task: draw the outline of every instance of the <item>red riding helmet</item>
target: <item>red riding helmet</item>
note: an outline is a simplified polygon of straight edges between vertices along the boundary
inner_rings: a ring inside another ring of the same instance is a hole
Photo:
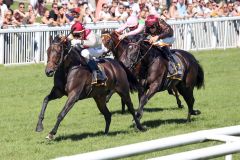
[[[72,25],[71,30],[73,30],[73,33],[80,33],[84,31],[85,29],[82,23],[78,22],[76,22],[76,23]]]
[[[159,20],[158,19],[155,15],[150,15],[148,16],[147,17],[145,22],[146,26],[146,27],[150,27],[154,25],[157,25]]]

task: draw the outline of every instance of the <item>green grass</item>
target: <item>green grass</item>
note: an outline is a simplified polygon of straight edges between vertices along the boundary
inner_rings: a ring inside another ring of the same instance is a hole
[[[181,99],[184,105],[184,109],[177,109],[175,98],[164,92],[156,94],[146,105],[144,115],[141,122],[148,127],[148,131],[143,133],[135,131],[132,125],[130,114],[121,115],[120,98],[115,94],[108,105],[108,107],[113,114],[109,135],[105,137],[103,134],[105,123],[103,116],[101,115],[92,99],[83,100],[78,102],[65,118],[59,128],[55,141],[50,142],[44,139],[55,123],[58,114],[66,101],[66,97],[55,101],[50,102],[46,111],[44,122],[44,131],[40,133],[35,132],[35,129],[43,98],[48,94],[52,86],[53,79],[45,77],[43,65],[36,65],[12,67],[6,67],[0,66],[0,140],[0,150],[1,160],[13,160],[17,159],[32,160],[40,160],[81,153],[123,145],[176,135],[201,130],[234,125],[238,125],[240,120],[239,89],[240,91],[240,60],[239,49],[229,49],[225,51],[221,50],[198,52],[194,52],[194,54],[204,68],[205,74],[205,89],[195,90],[195,109],[201,110],[202,114],[193,118],[192,123],[186,123],[187,111],[187,107],[181,96]],[[174,149],[155,152],[127,158],[125,159],[145,159],[177,152],[190,150],[207,146],[211,146],[219,143],[215,142],[209,142],[179,147]],[[137,95],[133,93],[132,98],[135,108],[137,108]],[[233,158],[240,159],[239,153]]]

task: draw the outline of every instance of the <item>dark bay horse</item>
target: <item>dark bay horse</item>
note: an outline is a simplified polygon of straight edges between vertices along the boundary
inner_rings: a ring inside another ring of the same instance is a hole
[[[139,101],[139,108],[137,114],[138,118],[141,118],[143,114],[143,110],[144,106],[155,93],[169,89],[171,90],[174,89],[178,91],[182,95],[188,106],[188,116],[187,120],[190,121],[191,115],[196,115],[200,114],[200,110],[194,110],[193,107],[195,100],[193,94],[194,87],[197,87],[199,89],[204,86],[204,73],[202,67],[194,57],[193,55],[186,51],[180,50],[174,50],[176,54],[181,61],[184,71],[183,80],[171,80],[167,77],[168,73],[168,62],[166,58],[159,52],[161,52],[159,48],[148,43],[148,42],[141,40],[135,43],[130,43],[125,40],[119,40],[119,34],[113,31],[114,32],[103,32],[103,42],[106,47],[111,50],[115,58],[122,62],[127,67],[133,72],[138,79],[141,86],[138,91]]]
[[[104,58],[99,62],[105,72],[108,79],[105,86],[99,86],[91,85],[92,80],[92,76],[89,68],[85,65],[85,61],[83,57],[73,48],[69,49],[66,45],[67,42],[62,41],[58,35],[53,41],[47,51],[48,56],[47,65],[45,71],[46,75],[50,77],[54,75],[54,85],[49,95],[46,96],[43,102],[36,129],[39,132],[43,130],[43,123],[44,115],[48,102],[66,95],[68,98],[62,110],[57,117],[57,121],[54,127],[46,138],[51,140],[57,132],[59,125],[66,115],[78,100],[92,97],[95,101],[99,110],[104,116],[106,124],[105,129],[105,134],[109,133],[108,132],[111,121],[111,114],[108,109],[106,105],[106,96],[113,90],[118,93],[127,105],[129,111],[132,115],[137,127],[141,131],[145,131],[144,127],[140,123],[137,117],[136,117],[132,102],[129,94],[130,88],[136,88],[137,82],[134,76],[122,65],[118,62],[112,59]]]

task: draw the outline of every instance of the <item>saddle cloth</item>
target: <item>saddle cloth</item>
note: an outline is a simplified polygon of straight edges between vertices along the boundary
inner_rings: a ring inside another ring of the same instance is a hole
[[[170,60],[168,63],[168,69],[169,71],[167,76],[169,79],[173,79],[182,80],[183,78],[183,70],[184,70],[182,62],[180,58],[174,53],[172,53],[172,57],[173,57],[176,63],[176,66],[175,63]]]

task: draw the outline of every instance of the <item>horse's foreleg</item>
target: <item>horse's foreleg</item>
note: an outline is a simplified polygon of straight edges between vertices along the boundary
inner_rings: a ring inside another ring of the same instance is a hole
[[[58,89],[54,87],[53,87],[49,95],[44,98],[41,111],[39,115],[39,117],[38,122],[36,127],[36,131],[39,132],[43,131],[43,127],[42,120],[43,122],[45,112],[48,102],[55,99],[60,98],[63,96],[62,92]]]
[[[138,119],[142,119],[141,118],[143,114],[143,109],[145,105],[150,99],[158,90],[159,83],[152,83],[149,88],[149,89],[144,91],[144,92],[140,98],[140,101],[138,110],[136,114]]]
[[[70,110],[78,99],[78,94],[77,94],[74,92],[73,94],[69,94],[68,97],[67,101],[61,112],[59,114],[57,118],[57,121],[54,127],[47,137],[46,138],[50,140],[54,139],[54,136],[57,132],[59,126],[61,122],[64,118],[66,115]]]
[[[104,115],[105,120],[106,124],[105,129],[105,134],[108,134],[111,121],[111,114],[108,109],[106,105],[106,97],[104,96],[100,97],[94,97],[94,99],[100,112]]]

